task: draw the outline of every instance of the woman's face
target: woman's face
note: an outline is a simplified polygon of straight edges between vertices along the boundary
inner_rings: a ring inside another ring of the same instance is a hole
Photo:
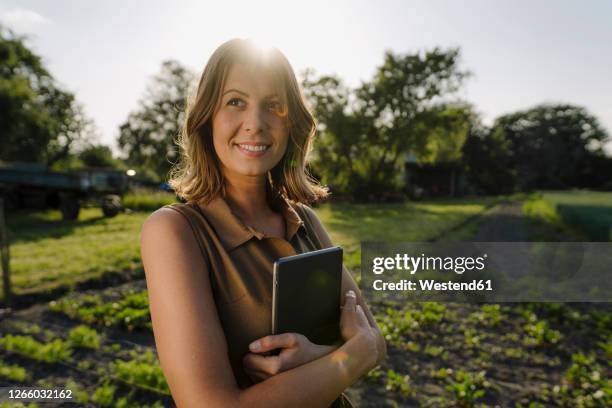
[[[266,175],[282,158],[287,148],[288,138],[288,130],[286,118],[286,111],[270,80],[256,71],[242,64],[234,64],[229,70],[220,101],[212,121],[213,145],[222,165],[222,169],[225,177]]]

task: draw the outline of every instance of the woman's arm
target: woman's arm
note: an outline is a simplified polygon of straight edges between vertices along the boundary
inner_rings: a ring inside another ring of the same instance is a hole
[[[304,365],[281,373],[263,382],[244,390],[238,388],[229,362],[226,341],[217,313],[210,284],[207,260],[203,258],[187,220],[180,214],[168,209],[160,209],[150,216],[143,226],[141,237],[141,251],[146,276],[154,335],[161,365],[175,401],[179,407],[226,406],[306,407],[329,406],[341,392],[374,366],[376,355],[376,336],[368,324],[363,311],[353,308],[354,330],[346,343],[334,352]]]
[[[363,308],[371,327],[377,332],[377,342],[378,358],[375,365],[379,365],[383,361],[386,356],[386,343],[376,322],[374,317],[367,306],[358,287],[349,271],[343,266],[342,294],[346,293],[347,291],[352,290],[357,294],[357,303]],[[330,237],[316,213],[309,207],[304,205],[303,207],[308,214],[316,233],[320,239],[323,246],[325,248],[334,246]]]

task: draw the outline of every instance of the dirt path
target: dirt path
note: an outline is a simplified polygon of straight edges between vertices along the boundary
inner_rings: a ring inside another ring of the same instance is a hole
[[[500,204],[497,210],[486,220],[482,223],[472,241],[481,242],[520,242],[529,240],[528,224],[522,212],[522,202],[505,202]]]

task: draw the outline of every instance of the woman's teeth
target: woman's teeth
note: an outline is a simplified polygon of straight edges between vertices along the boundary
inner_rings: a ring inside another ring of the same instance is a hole
[[[265,150],[270,146],[262,145],[255,145],[257,146],[251,145],[239,144],[239,147],[246,150],[256,152],[260,152]]]

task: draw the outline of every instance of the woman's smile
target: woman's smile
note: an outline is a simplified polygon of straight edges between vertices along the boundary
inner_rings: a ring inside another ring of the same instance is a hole
[[[239,151],[249,157],[260,157],[264,155],[269,150],[270,146],[269,144],[265,144],[255,143],[257,144],[249,143],[236,143],[234,146],[238,148]]]

